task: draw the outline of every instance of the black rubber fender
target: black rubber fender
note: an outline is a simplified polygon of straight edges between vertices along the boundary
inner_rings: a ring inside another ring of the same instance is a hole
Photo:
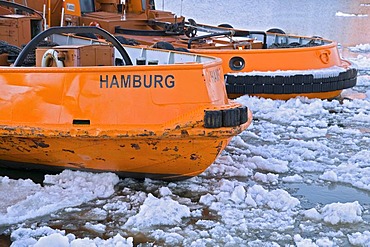
[[[128,39],[123,36],[115,36],[115,37],[121,44],[130,45],[132,46],[139,45],[139,42],[133,39]]]
[[[196,26],[197,24],[194,19],[188,19],[189,24],[193,26]]]
[[[225,23],[221,24],[219,24],[218,27],[229,28],[233,28],[233,26],[229,24]]]
[[[175,49],[176,51],[185,52],[191,52],[187,49],[182,47],[176,47]]]
[[[316,78],[311,74],[284,76],[272,76],[256,75],[244,76],[226,75],[225,79],[227,94],[286,94],[317,93],[333,91],[347,89],[355,86],[357,82],[357,69],[351,68],[344,72],[340,72],[338,76],[332,76],[321,78]]]
[[[160,41],[156,43],[151,47],[159,49],[171,50],[175,50],[174,46],[171,44],[167,42],[161,41]]]
[[[3,45],[0,47],[1,53],[8,53],[17,54],[17,55],[21,52],[21,48],[18,47],[14,45],[8,44],[4,45]]]
[[[281,30],[283,29],[277,28],[273,28],[269,29],[265,32],[273,33],[282,34],[286,34],[285,31]]]

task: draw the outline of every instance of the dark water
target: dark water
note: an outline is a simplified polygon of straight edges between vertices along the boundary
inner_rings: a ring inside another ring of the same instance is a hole
[[[346,203],[350,202],[357,201],[361,204],[368,204],[370,197],[370,192],[363,190],[357,189],[351,186],[343,184],[325,184],[327,185],[319,184],[295,183],[290,184],[285,185],[295,197],[300,198],[302,206],[305,208],[311,208],[318,204],[328,204],[340,202],[341,203]]]

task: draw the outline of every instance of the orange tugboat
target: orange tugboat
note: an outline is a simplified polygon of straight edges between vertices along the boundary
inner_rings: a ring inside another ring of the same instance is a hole
[[[41,0],[29,1],[29,7],[43,11],[49,26],[98,26],[119,37],[120,42],[128,44],[151,46],[168,49],[177,49],[214,56],[221,57],[228,96],[232,98],[245,94],[254,95],[276,99],[287,99],[297,96],[306,96],[312,98],[333,98],[339,95],[343,89],[355,86],[357,78],[357,70],[347,61],[340,58],[336,42],[318,37],[306,37],[286,34],[277,28],[266,31],[258,31],[233,29],[230,25],[221,25],[217,27],[208,25],[198,24],[193,20],[185,20],[184,16],[179,16],[167,11],[156,10],[153,0],[90,0],[86,1],[72,0],[49,0],[44,6]]]
[[[252,120],[251,112],[245,107],[228,99],[222,74],[221,59],[188,53],[137,47],[123,47],[109,32],[97,27],[53,27],[36,35],[22,50],[12,66],[0,66],[0,162],[2,166],[14,168],[31,168],[60,170],[68,168],[95,171],[114,172],[123,176],[136,177],[147,177],[161,179],[185,179],[199,174],[211,165],[233,136],[237,135],[249,126]],[[105,42],[97,42],[87,38],[75,37],[75,33],[84,34],[91,33],[102,37]],[[35,65],[28,64],[33,53]],[[47,37],[49,46],[39,46],[45,43]]]

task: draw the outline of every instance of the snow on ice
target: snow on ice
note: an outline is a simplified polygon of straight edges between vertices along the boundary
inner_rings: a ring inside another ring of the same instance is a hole
[[[370,113],[369,82],[366,76],[359,83],[367,96],[363,99],[334,101],[300,98],[282,101],[244,96],[236,99],[253,110],[255,120],[251,127],[233,139],[223,154],[201,175],[184,181],[167,183],[148,179],[139,182],[131,179],[120,180],[116,175],[109,173],[97,174],[67,171],[57,175],[46,175],[43,186],[28,180],[0,177],[0,224],[11,236],[12,246],[49,246],[56,243],[60,246],[134,246],[134,234],[144,234],[150,244],[154,242],[170,245],[198,246],[223,245],[277,246],[281,243],[290,243],[299,246],[340,246],[345,243],[361,246],[368,246],[370,234],[366,227],[369,222],[369,205],[358,200],[311,205],[283,185],[298,183],[315,184],[322,186],[339,183],[370,192],[370,154],[369,117]],[[99,235],[105,234],[105,238],[97,237],[93,238],[77,236],[64,230],[53,229],[46,224],[36,224],[41,217],[81,212],[80,205],[95,201],[96,206],[89,209],[89,214],[94,216],[83,224],[83,228]],[[113,226],[108,222],[108,218],[114,221]],[[141,189],[135,189],[139,183]]]
[[[27,219],[46,215],[67,207],[72,207],[97,198],[110,196],[114,191],[114,185],[118,183],[119,179],[115,174],[94,174],[79,172],[74,172],[66,170],[57,176],[46,175],[44,182],[47,186],[41,187],[40,185],[34,184],[29,180],[11,180],[6,177],[2,177],[0,186],[2,196],[6,206],[6,212],[2,212],[0,219],[0,225],[19,223]],[[13,188],[17,188],[15,192]],[[29,194],[25,195],[26,191]]]

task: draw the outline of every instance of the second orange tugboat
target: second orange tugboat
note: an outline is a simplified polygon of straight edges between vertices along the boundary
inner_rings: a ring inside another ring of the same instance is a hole
[[[264,31],[242,30],[234,29],[229,25],[212,26],[197,23],[192,19],[187,20],[182,16],[177,16],[170,12],[155,9],[154,0],[90,0],[86,1],[72,0],[50,0],[44,5],[44,1],[36,0],[29,2],[29,7],[43,12],[49,26],[98,26],[115,35],[124,44],[151,46],[167,49],[175,49],[221,57],[228,96],[232,98],[245,94],[254,95],[276,99],[287,99],[297,96],[326,99],[338,96],[343,89],[355,86],[357,78],[357,71],[348,61],[341,59],[336,42],[318,37],[308,37],[286,34],[278,29]]]

